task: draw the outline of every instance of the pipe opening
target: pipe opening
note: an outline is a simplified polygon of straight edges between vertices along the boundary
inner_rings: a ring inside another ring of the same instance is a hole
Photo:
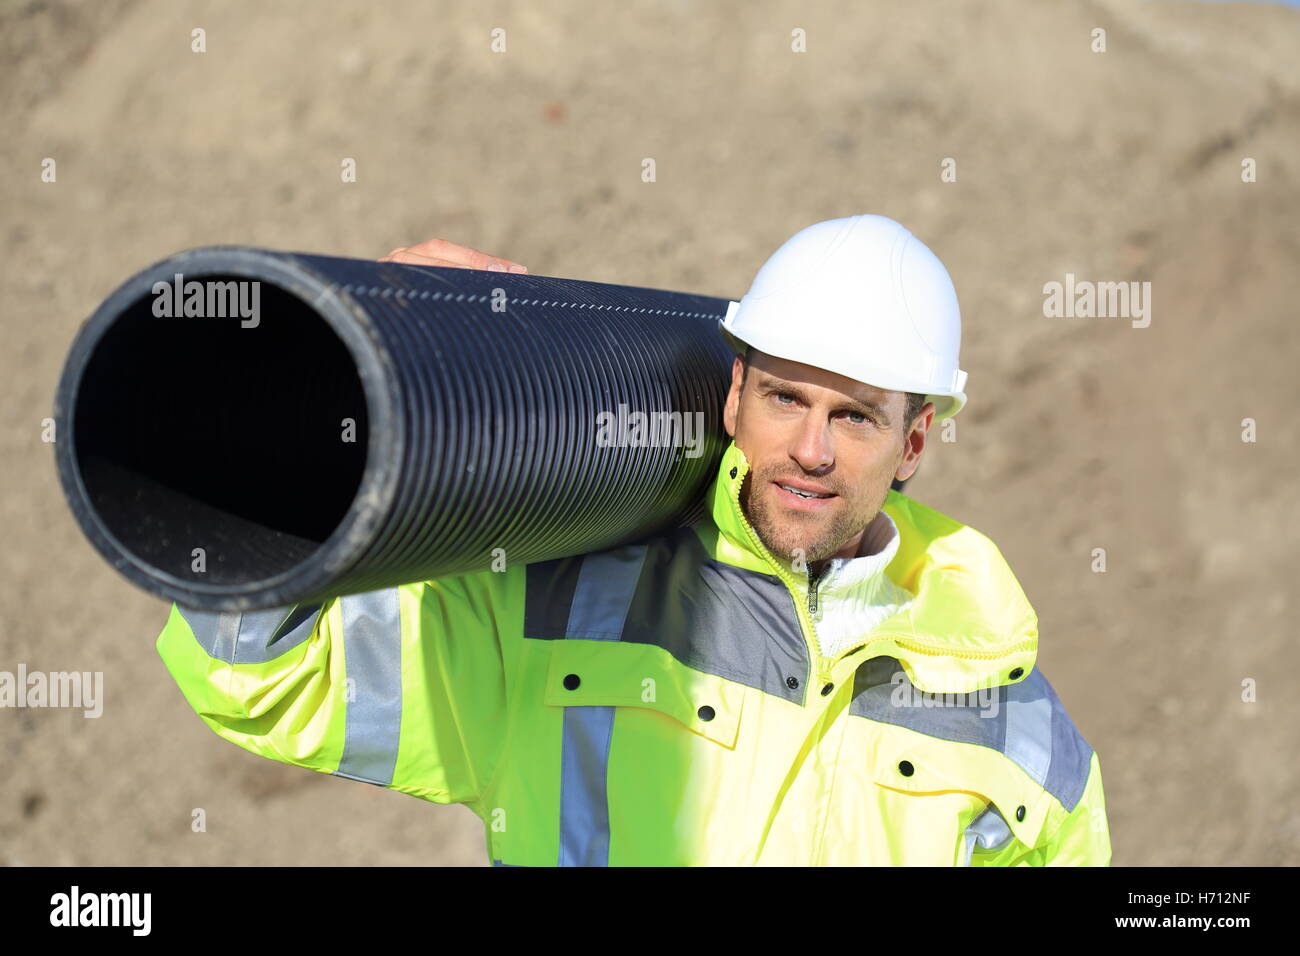
[[[288,571],[311,556],[341,523],[356,496],[366,463],[368,424],[365,395],[353,357],[328,323],[300,298],[268,281],[259,280],[255,300],[247,276],[186,274],[184,281],[242,285],[243,304],[258,303],[256,316],[245,318],[230,308],[224,317],[159,317],[153,312],[159,297],[150,293],[133,303],[103,334],[88,361],[76,393],[73,411],[77,465],[94,512],[121,545],[141,562],[194,585],[249,585]]]

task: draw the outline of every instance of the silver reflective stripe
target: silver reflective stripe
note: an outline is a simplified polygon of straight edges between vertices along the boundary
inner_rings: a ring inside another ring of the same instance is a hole
[[[1000,850],[1012,837],[1012,832],[1004,819],[994,804],[990,803],[985,809],[964,831],[964,866],[970,866],[974,849],[977,844],[983,849]]]
[[[1052,702],[1044,696],[1028,699],[1017,699],[1008,694],[1009,699],[1005,702],[1006,716],[1004,753],[1018,764],[1041,786],[1046,783],[1052,752],[1052,735],[1053,713]]]
[[[647,553],[646,545],[637,545],[589,555],[583,560],[573,598],[565,636],[577,638],[619,640]]]
[[[563,740],[560,822],[560,846],[558,862],[560,866],[607,866],[609,855],[609,817],[606,785],[609,749],[612,736],[614,710],[613,706],[573,706],[565,708]]]
[[[562,866],[608,866],[610,836],[607,785],[608,762],[615,712],[614,706],[574,706],[565,707],[561,775],[560,837],[558,863]],[[565,637],[617,641],[621,634],[648,550],[643,544],[592,554],[584,558],[570,609]]]
[[[399,593],[396,587],[340,598],[347,683],[345,743],[336,775],[380,785],[391,785],[398,752],[402,707],[401,652],[401,627]]]
[[[977,706],[911,706],[919,695],[896,659],[883,656],[862,662],[855,675],[850,715],[905,727],[941,739],[976,744],[1000,751],[1042,787],[1058,799],[1069,813],[1082,797],[1090,770],[1092,749],[1078,731],[1046,678],[1036,668],[1023,681],[998,687],[996,714]],[[896,690],[905,692],[898,701],[895,697]]]
[[[204,612],[177,606],[179,612],[189,625],[197,641],[209,656],[229,664],[267,663],[294,648],[310,637],[321,609],[321,604],[291,606],[256,612],[226,613]]]

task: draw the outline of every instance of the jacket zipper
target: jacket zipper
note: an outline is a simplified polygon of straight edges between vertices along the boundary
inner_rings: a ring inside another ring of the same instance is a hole
[[[829,670],[818,667],[817,663],[823,660],[815,629],[810,616],[806,615],[797,598],[797,588],[793,580],[766,547],[751,526],[740,505],[740,492],[747,469],[744,474],[739,474],[732,497],[736,512],[752,543],[758,552],[768,563],[791,595],[797,616],[804,631],[806,645],[810,655],[810,669],[818,672],[818,683],[823,685],[829,682]],[[810,596],[809,604],[815,607],[815,599]]]
[[[808,597],[807,601],[809,614],[814,616],[817,612],[818,606],[818,592],[817,588],[821,572],[816,572],[810,567],[808,574]]]

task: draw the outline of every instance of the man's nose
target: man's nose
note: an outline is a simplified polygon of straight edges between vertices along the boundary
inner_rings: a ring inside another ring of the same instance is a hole
[[[799,431],[790,450],[791,455],[807,472],[813,472],[828,466],[834,462],[834,450],[828,424],[819,416],[811,414],[805,416],[799,427]]]

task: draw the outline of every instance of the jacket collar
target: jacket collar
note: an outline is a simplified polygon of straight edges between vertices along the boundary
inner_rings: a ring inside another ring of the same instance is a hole
[[[1037,616],[997,546],[980,532],[891,489],[882,508],[898,528],[897,549],[883,572],[893,583],[914,595],[914,600],[871,630],[872,656],[885,653],[898,658],[919,690],[937,693],[967,693],[979,688],[1017,682],[1033,671],[1037,650]],[[714,559],[763,573],[778,574],[798,591],[807,583],[792,576],[790,565],[777,560],[763,545],[739,506],[739,494],[750,465],[733,440],[729,444],[705,499],[713,526],[706,542]]]

